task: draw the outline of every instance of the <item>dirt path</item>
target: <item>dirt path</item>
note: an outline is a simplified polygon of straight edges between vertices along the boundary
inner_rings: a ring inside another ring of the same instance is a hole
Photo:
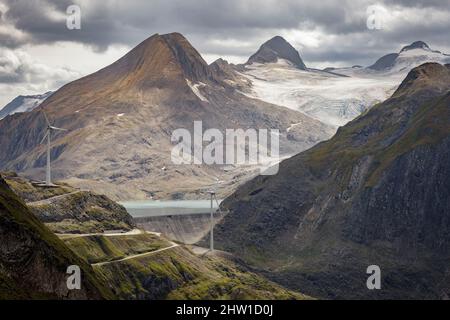
[[[62,240],[75,238],[93,236],[103,236],[107,237],[126,236],[142,234],[146,233],[149,234],[155,235],[159,237],[161,236],[161,233],[148,231],[144,231],[140,229],[134,229],[127,232],[102,233],[96,233],[76,234],[55,234]]]
[[[56,234],[60,239],[65,240],[75,238],[92,236],[99,235],[107,237],[111,237],[135,235],[147,233],[148,234],[152,234],[160,237],[161,235],[160,233],[145,231],[138,229],[134,229],[128,232],[120,233],[100,233],[78,234]],[[170,244],[170,246],[163,248],[151,251],[138,254],[132,255],[116,260],[94,263],[90,265],[94,266],[101,266],[107,264],[124,261],[132,259],[146,256],[158,253],[167,250],[180,246],[177,243],[167,240]]]
[[[148,256],[154,254],[171,249],[179,246],[178,244],[171,242],[172,245],[168,247],[152,251],[144,253],[128,256],[124,258],[116,260],[110,261],[102,262],[91,264],[91,266],[102,266],[108,264],[125,261],[128,260],[141,257]]]

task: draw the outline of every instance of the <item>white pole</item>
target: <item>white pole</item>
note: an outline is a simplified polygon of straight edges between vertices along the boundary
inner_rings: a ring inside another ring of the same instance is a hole
[[[51,185],[51,167],[50,163],[51,159],[51,142],[50,138],[51,132],[50,128],[48,132],[47,143],[47,158],[46,177],[46,183],[48,186]]]
[[[210,250],[213,251],[214,249],[213,231],[214,226],[213,209],[213,194],[212,190],[210,194],[211,196],[211,203],[210,220]]]

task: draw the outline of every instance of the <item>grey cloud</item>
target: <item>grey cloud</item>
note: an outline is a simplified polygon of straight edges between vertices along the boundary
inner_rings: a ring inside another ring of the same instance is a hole
[[[33,83],[51,83],[53,87],[57,87],[80,76],[79,72],[65,68],[55,68],[40,64],[35,61],[25,51],[15,51],[8,49],[0,49],[0,84],[10,84]]]
[[[384,1],[386,4],[390,4],[399,5],[405,7],[415,7],[422,8],[426,7],[441,8],[447,8],[447,10],[450,6],[450,0],[386,0]]]
[[[318,2],[296,1],[268,1],[250,0],[246,1],[234,0],[213,2],[209,0],[189,1],[182,0],[172,1],[153,0],[148,2],[132,0],[125,2],[110,1],[96,2],[82,2],[82,29],[78,31],[67,30],[63,21],[52,20],[47,12],[54,11],[64,14],[67,7],[72,1],[47,0],[47,1],[5,0],[9,9],[6,15],[8,19],[18,29],[32,34],[34,42],[77,41],[102,47],[115,43],[131,44],[150,35],[151,33],[176,31],[195,34],[247,34],[246,29],[296,29],[299,25],[308,26],[319,25],[330,31],[344,33],[364,27],[364,18],[355,16],[350,20],[348,12],[354,9],[350,2],[322,1]]]
[[[135,45],[154,33],[164,33],[176,31],[183,33],[201,53],[218,55],[249,56],[269,37],[291,30],[315,31],[327,37],[328,41],[317,48],[303,47],[301,53],[307,62],[330,61],[339,61],[351,63],[370,63],[381,55],[390,52],[396,52],[401,45],[416,40],[422,40],[445,51],[450,45],[448,38],[449,23],[424,24],[421,20],[399,26],[394,30],[371,31],[366,28],[366,9],[373,1],[337,1],[332,0],[312,1],[290,0],[281,1],[241,0],[216,1],[206,0],[189,1],[185,0],[121,1],[108,0],[100,1],[84,1],[80,4],[82,12],[82,29],[70,31],[65,26],[65,21],[52,18],[51,12],[58,12],[63,15],[67,7],[77,0],[2,0],[9,9],[4,16],[6,22],[31,36],[25,40],[12,37],[2,37],[0,45],[8,47],[15,47],[31,43],[51,43],[59,41],[70,41],[83,43],[101,51],[113,44]],[[449,0],[412,0],[385,0],[380,2],[388,9],[394,6],[397,11],[403,8],[425,8],[447,14],[450,22],[450,11]],[[243,43],[238,46],[226,45],[229,39]],[[302,44],[302,38],[295,41]]]

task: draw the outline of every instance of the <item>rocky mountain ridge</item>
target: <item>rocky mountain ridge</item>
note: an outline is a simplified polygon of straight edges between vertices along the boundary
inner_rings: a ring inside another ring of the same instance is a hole
[[[271,177],[257,177],[241,187],[220,205],[228,213],[216,229],[215,238],[219,248],[233,252],[272,279],[292,289],[303,287],[303,292],[322,298],[406,299],[417,298],[446,298],[450,289],[445,281],[448,270],[450,217],[447,209],[450,204],[450,153],[450,65],[427,63],[412,70],[392,96],[341,128],[333,138],[281,163],[279,174]],[[382,271],[382,290],[368,290],[366,286],[366,270],[369,265],[378,265]]]
[[[248,60],[246,64],[247,65],[255,63],[276,63],[279,59],[283,59],[289,62],[294,66],[302,70],[306,70],[306,66],[302,60],[298,51],[289,43],[281,36],[275,36],[261,45],[257,52],[251,56]]]
[[[240,183],[259,172],[248,167],[232,166],[226,170],[221,166],[187,165],[177,165],[172,162],[171,151],[174,145],[171,141],[171,135],[174,130],[182,128],[192,131],[194,121],[202,120],[203,129],[216,128],[222,131],[229,129],[280,129],[280,153],[284,156],[299,152],[332,135],[333,128],[300,113],[248,97],[243,94],[222,77],[218,69],[208,65],[199,54],[180,33],[164,35],[156,34],[144,41],[116,62],[95,73],[65,85],[49,97],[38,109],[22,114],[16,114],[0,122],[0,148],[5,151],[0,154],[0,168],[21,172],[32,179],[43,177],[46,159],[45,146],[39,144],[44,133],[45,121],[41,111],[45,110],[54,125],[69,130],[54,134],[51,154],[54,177],[76,187],[95,190],[116,200],[123,199],[201,198],[217,176],[226,183],[220,186],[221,194],[228,194]],[[286,132],[294,123],[299,125]]]
[[[435,62],[443,64],[450,63],[450,56],[442,53],[436,50],[432,50],[424,41],[415,41],[409,45],[405,46],[397,53],[392,53],[385,55],[380,58],[372,65],[366,69],[382,72],[403,72],[401,71],[407,72],[413,68],[423,63],[430,62]]]
[[[50,91],[43,94],[33,95],[21,95],[12,100],[12,101],[3,107],[0,111],[0,120],[4,118],[9,115],[20,112],[27,112],[31,111],[37,107],[54,92]]]

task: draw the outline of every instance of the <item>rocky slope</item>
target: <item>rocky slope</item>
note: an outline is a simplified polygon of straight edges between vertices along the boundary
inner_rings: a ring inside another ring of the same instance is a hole
[[[215,237],[217,246],[236,254],[276,281],[293,289],[300,288],[308,294],[324,298],[447,298],[449,293],[448,277],[450,257],[450,152],[450,65],[427,63],[412,70],[391,97],[340,129],[332,139],[283,162],[278,175],[269,177],[260,176],[247,183],[222,203],[222,208],[229,212],[216,229]],[[368,290],[366,268],[370,265],[379,265],[382,272],[382,290]]]
[[[13,193],[4,180],[0,176],[0,299],[94,299],[113,298],[112,293],[95,277],[94,272],[90,266],[70,251],[66,245],[62,242],[33,215],[19,197]],[[66,283],[68,275],[66,274],[67,266],[76,265],[80,266],[82,273],[81,282],[81,290],[68,290]]]
[[[27,205],[33,214],[51,230],[56,233],[100,233],[113,230],[129,231],[135,227],[134,221],[124,207],[103,195],[98,195],[92,192],[76,189],[66,184],[52,187],[41,186],[30,181],[13,173],[2,173],[6,181],[16,194],[26,201]]]
[[[183,166],[172,164],[171,151],[174,145],[171,141],[171,134],[175,129],[184,128],[192,132],[194,120],[203,120],[203,129],[216,128],[220,130],[240,128],[280,129],[281,155],[289,155],[305,149],[330,136],[333,131],[330,127],[300,113],[245,96],[224,80],[213,66],[209,66],[182,35],[175,33],[165,35],[155,35],[144,41],[115,63],[95,73],[66,85],[54,93],[39,107],[31,112],[13,115],[0,122],[0,168],[22,172],[35,179],[43,178],[45,165],[45,146],[39,144],[44,133],[45,121],[41,110],[45,109],[52,123],[69,131],[56,133],[53,137],[52,158],[53,175],[57,179],[62,179],[75,186],[91,189],[116,199],[138,199],[184,197],[188,198],[203,197],[196,192],[209,188],[217,176],[228,183],[223,185],[224,194],[234,189],[238,184],[254,174],[248,167],[231,167],[226,170],[221,166],[187,165]],[[303,124],[287,132],[293,123]]]
[[[97,195],[87,191],[81,191],[50,201],[42,201],[28,204],[31,211],[51,230],[56,233],[100,233],[108,231],[129,231],[133,229],[135,225],[133,219],[128,213],[124,207],[103,195]]]

